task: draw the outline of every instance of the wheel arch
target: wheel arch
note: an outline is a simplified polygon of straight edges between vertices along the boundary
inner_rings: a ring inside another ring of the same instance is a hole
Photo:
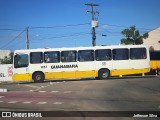
[[[107,68],[102,68],[98,70],[98,74],[101,70],[108,70],[109,72],[111,71]]]

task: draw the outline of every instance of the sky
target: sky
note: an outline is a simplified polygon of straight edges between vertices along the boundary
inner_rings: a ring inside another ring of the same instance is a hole
[[[84,5],[87,3],[95,3],[100,5],[93,8],[95,10],[99,11],[99,15],[95,15],[98,20],[98,26],[96,29],[96,46],[105,45],[116,45],[120,44],[120,40],[125,36],[121,35],[122,30],[131,26],[135,25],[142,35],[143,34],[159,27],[160,27],[160,0],[0,0],[0,50],[7,50],[26,49],[26,30],[28,26],[29,48],[42,48],[47,47],[51,48],[68,47],[88,46],[92,46],[91,25],[91,14],[85,11],[90,11],[92,7]]]

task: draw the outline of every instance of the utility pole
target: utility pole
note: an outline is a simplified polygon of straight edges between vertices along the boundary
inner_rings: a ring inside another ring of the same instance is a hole
[[[89,12],[90,12],[92,16],[92,23],[91,21],[92,25],[92,46],[96,46],[96,33],[95,28],[98,27],[98,22],[95,17],[97,13],[98,15],[99,13],[99,11],[94,10],[93,6],[94,8],[94,6],[98,6],[100,5],[96,4],[90,3],[92,4],[86,4],[84,5],[91,6],[91,11],[86,11]]]
[[[26,49],[29,49],[29,42],[28,35],[28,31],[29,27],[27,27],[26,30]]]

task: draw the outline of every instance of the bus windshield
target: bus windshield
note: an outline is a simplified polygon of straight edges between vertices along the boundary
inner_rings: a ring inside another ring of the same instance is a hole
[[[16,54],[14,57],[14,68],[28,67],[28,55],[26,54]]]

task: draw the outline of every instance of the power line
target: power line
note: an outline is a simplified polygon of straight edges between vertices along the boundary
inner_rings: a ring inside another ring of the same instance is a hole
[[[3,28],[1,29],[0,30],[3,31],[21,31],[23,29],[17,29],[7,28]]]
[[[108,26],[118,27],[118,28],[127,28],[131,26],[124,26],[124,25],[115,25],[115,24],[103,24],[103,23],[100,23],[101,25],[107,25]],[[154,30],[155,28],[145,28],[145,27],[137,27],[137,29],[150,30],[151,31],[151,30]],[[132,25],[131,25],[132,26]]]
[[[51,37],[47,37],[39,39],[38,40],[38,41],[47,39],[51,39],[60,38],[71,37],[84,35],[91,34],[88,32],[78,32],[80,33],[76,33],[64,35],[55,36]],[[33,40],[32,39],[32,41],[33,41]],[[34,41],[35,41],[35,40],[34,39]]]
[[[45,29],[43,28],[49,29],[47,28],[51,29],[49,28],[55,28],[68,27],[73,27],[78,26],[89,25],[91,23],[83,23],[85,24],[80,24],[68,25],[56,26],[52,26],[44,27],[46,26],[40,27],[30,27],[30,29]]]
[[[6,44],[1,47],[1,49],[5,48],[7,46],[17,39],[25,30],[26,32],[26,27],[24,30],[11,40]]]
[[[19,27],[20,28],[16,27],[18,28],[13,28],[13,26],[10,27],[12,28],[1,28],[0,30],[3,31],[17,31],[21,30],[23,32],[21,32],[15,37],[11,40],[1,47],[0,48],[4,48],[11,44],[12,43],[25,31],[26,31],[26,27],[25,30],[23,27],[23,29]],[[27,29],[49,29],[69,27],[74,27],[86,25],[90,25],[90,23],[84,23],[82,24],[77,24],[67,25],[55,26],[41,27],[43,26],[35,27],[30,27]],[[64,35],[60,35],[51,37],[48,36],[48,38],[46,35],[45,39],[43,35],[43,38],[41,38],[38,40],[49,39],[62,38],[67,37],[71,37],[84,35],[91,34],[90,32],[79,32],[81,33],[76,33]],[[128,26],[119,25],[109,24],[102,24],[101,22],[101,25],[105,25],[107,26],[105,27],[110,26],[116,29],[117,31],[118,29],[119,28],[128,28]],[[109,34],[114,34],[114,35],[119,33],[120,35],[120,32],[117,32],[109,30],[105,30],[101,31],[102,30],[98,31],[100,30],[97,31],[99,35],[104,33],[101,32],[107,32]],[[144,30],[151,30],[149,31],[153,30],[153,29],[142,27],[138,28],[140,27],[136,27],[139,29]]]
[[[85,23],[81,24],[77,24],[69,25],[55,26],[41,26],[34,27],[32,26],[28,28],[30,29],[50,29],[54,28],[69,27],[73,27],[86,25],[90,25],[90,23]],[[112,24],[98,23],[101,25],[105,25],[113,27],[124,28],[128,28],[129,26],[120,25]],[[0,28],[1,31],[20,31],[24,29],[25,28]],[[137,27],[138,29],[149,30],[153,30],[156,28],[149,28],[141,27]]]

